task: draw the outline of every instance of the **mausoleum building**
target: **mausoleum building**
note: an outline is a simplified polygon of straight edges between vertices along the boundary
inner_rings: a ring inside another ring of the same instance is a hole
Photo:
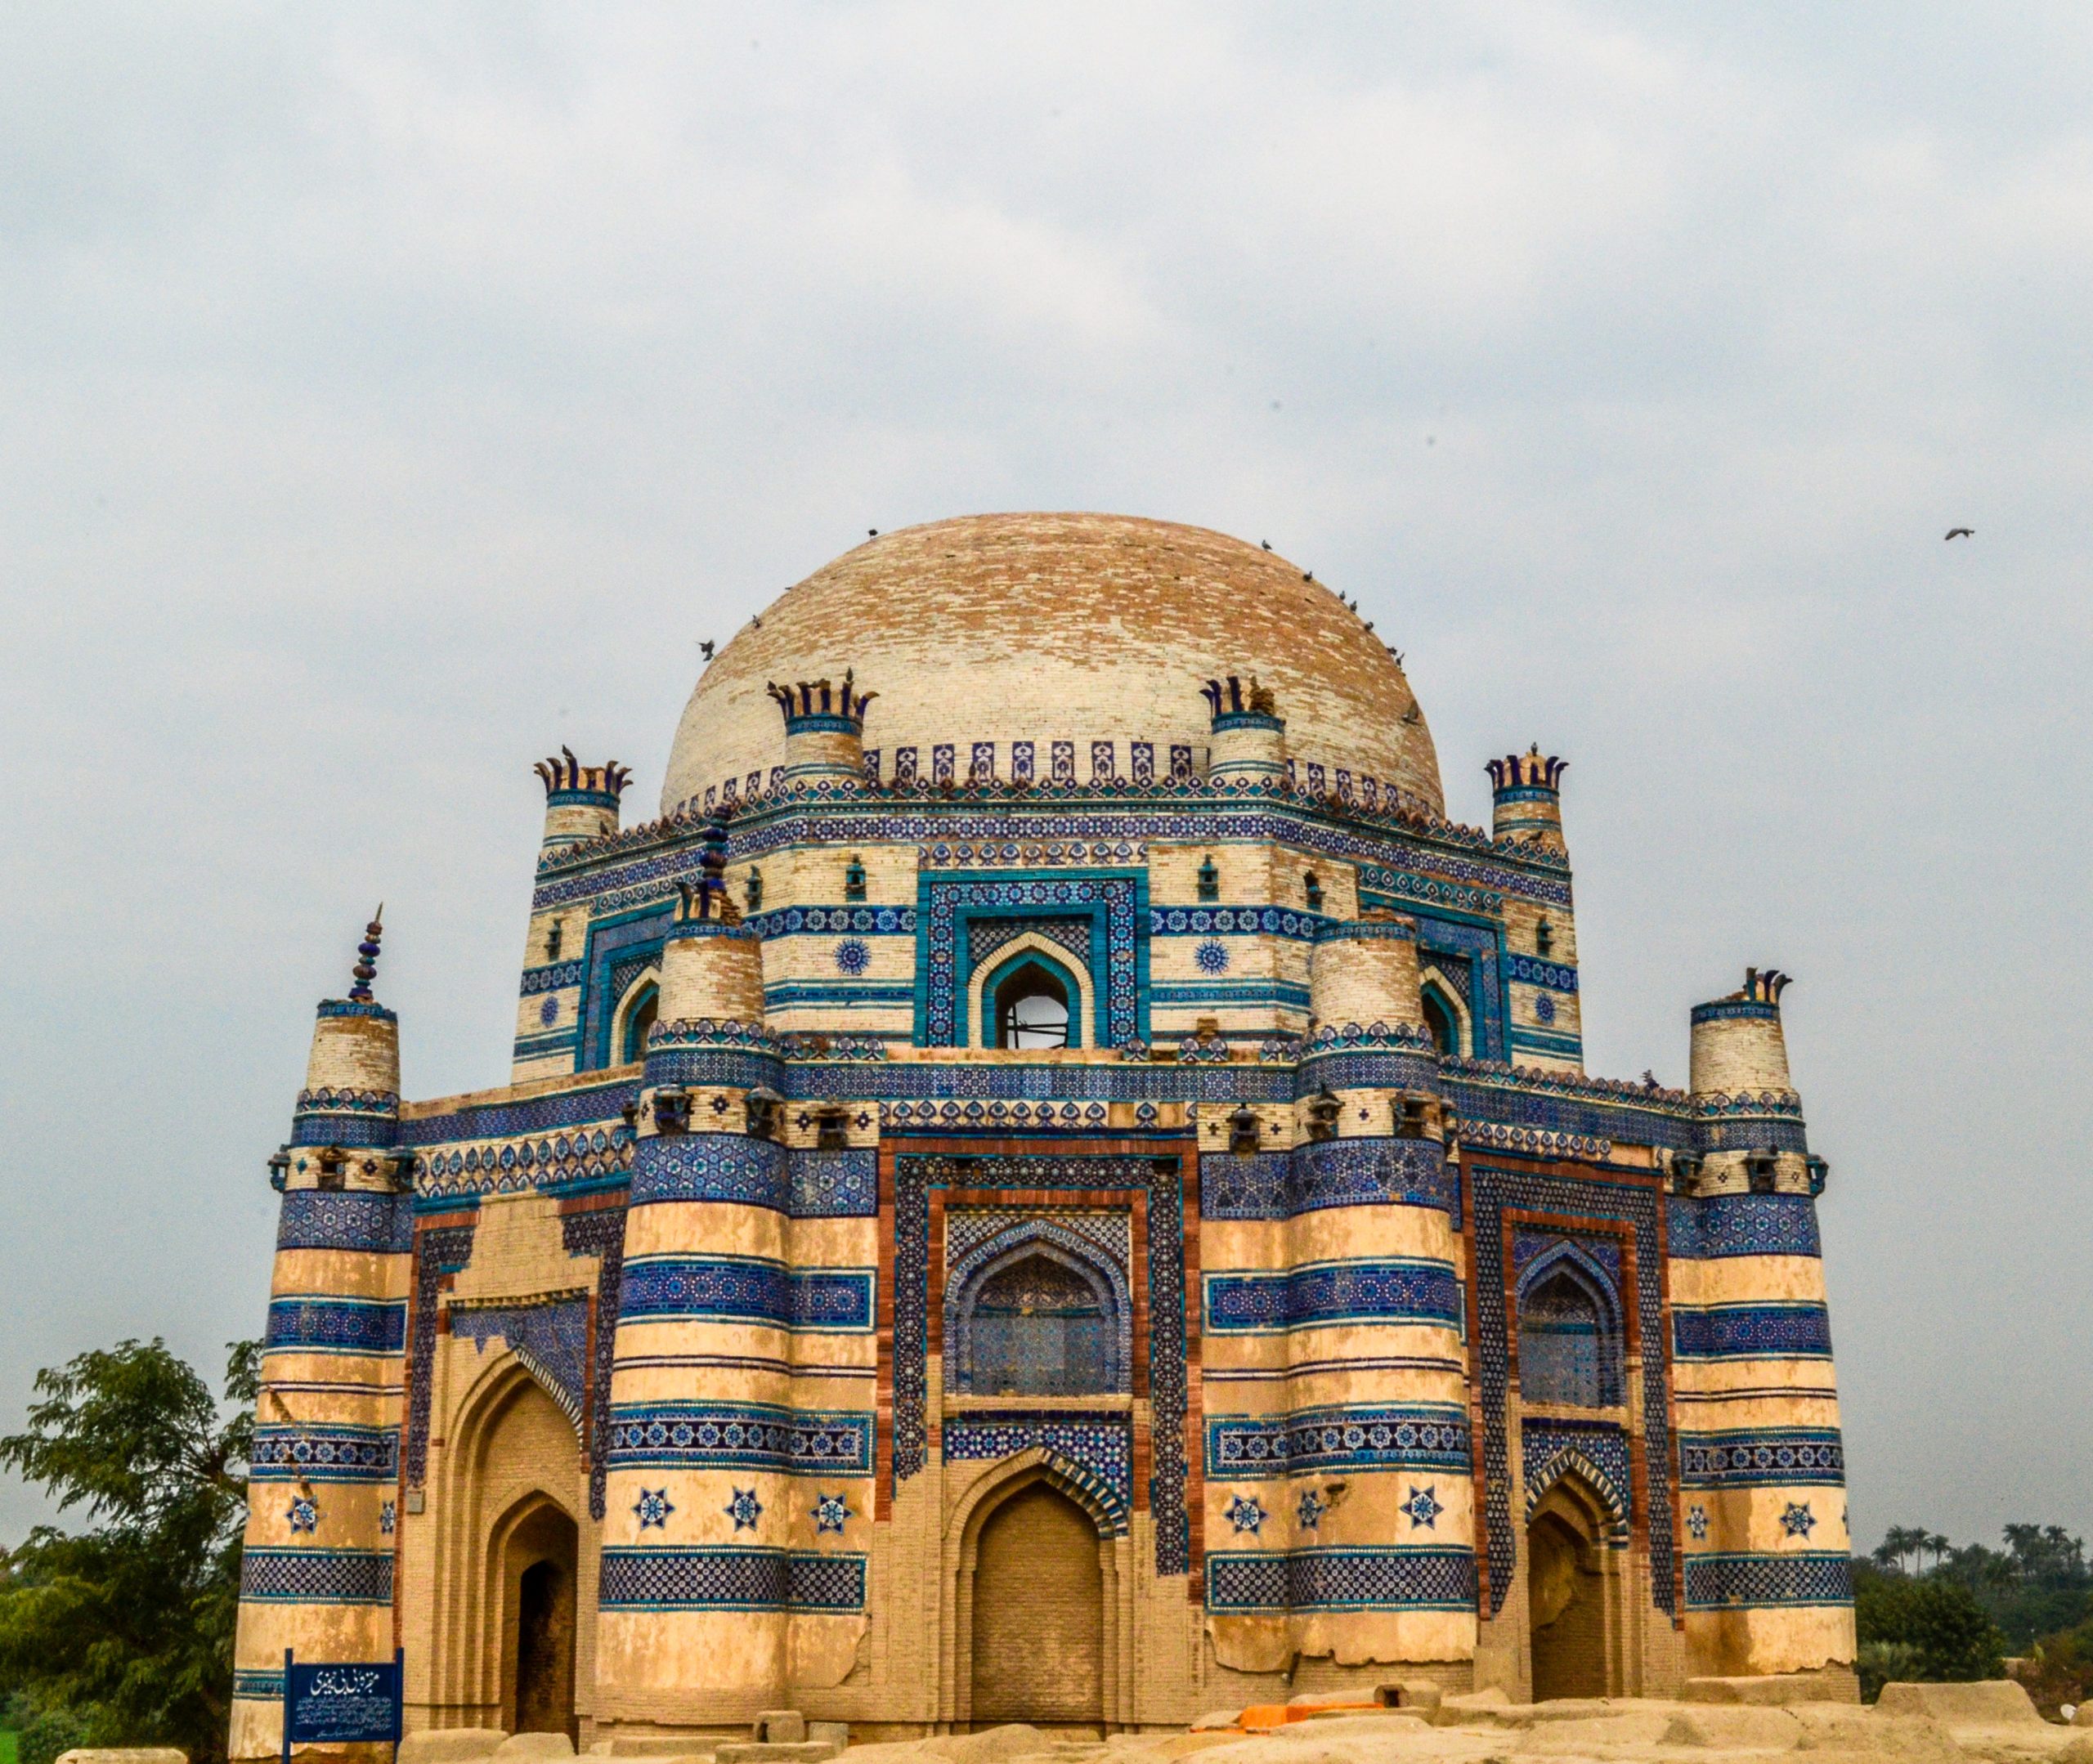
[[[874,1737],[1016,1721],[1109,1728],[1183,1723],[1209,1708],[1401,1683],[1504,1687],[1516,1699],[1675,1690],[1687,1677],[1809,1673],[1849,1685],[1854,1650],[1840,1439],[1816,1211],[1825,1180],[1790,1081],[1776,971],[1691,1010],[1688,1087],[1587,1076],[1562,762],[1532,748],[1490,761],[1491,829],[1446,820],[1437,754],[1396,651],[1338,593],[1259,545],[1145,519],[1042,513],[952,520],[872,539],[764,607],[705,667],[670,751],[658,817],[622,826],[625,769],[562,754],[539,766],[546,795],[507,1082],[468,1095],[403,1102],[397,1019],[377,998],[374,923],[347,997],[320,1005],[307,1080],[271,1175],[282,1195],[242,1587],[232,1755],[278,1753],[285,1649],[311,1659],[406,1659],[409,1726],[566,1729],[583,1744],[728,1730],[787,1706]]]

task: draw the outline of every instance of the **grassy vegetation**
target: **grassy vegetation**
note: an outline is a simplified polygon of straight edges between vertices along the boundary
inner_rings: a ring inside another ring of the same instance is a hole
[[[0,1764],[16,1764],[16,1735],[11,1730],[0,1730]]]

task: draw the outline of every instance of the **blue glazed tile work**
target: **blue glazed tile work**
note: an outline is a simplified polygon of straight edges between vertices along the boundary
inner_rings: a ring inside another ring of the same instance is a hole
[[[894,1487],[924,1470],[929,1457],[927,1426],[930,1196],[934,1188],[1139,1190],[1147,1195],[1150,1398],[1153,1420],[1148,1503],[1155,1532],[1156,1572],[1164,1575],[1189,1573],[1191,1565],[1184,1424],[1190,1401],[1186,1358],[1183,1167],[1196,1153],[1188,1138],[1158,1135],[1151,1157],[1064,1155],[1050,1152],[966,1159],[903,1152],[894,1160],[894,1217],[892,1473]]]
[[[669,1317],[710,1321],[760,1323],[796,1331],[868,1332],[873,1324],[875,1274],[872,1269],[790,1269],[774,1260],[737,1256],[652,1256],[628,1260],[623,1267],[620,1314],[627,1319]]]
[[[412,1305],[413,1337],[407,1374],[406,1480],[410,1489],[422,1486],[425,1479],[438,1317],[438,1293],[444,1277],[458,1272],[469,1260],[477,1222],[477,1211],[460,1223],[421,1229],[416,1234]]]
[[[856,1554],[787,1551],[755,1547],[716,1545],[641,1547],[606,1547],[602,1552],[599,1605],[603,1610],[669,1611],[745,1611],[780,1610],[849,1614],[864,1609],[867,1557]]]
[[[1475,1604],[1474,1555],[1469,1550],[1428,1547],[1322,1547],[1263,1553],[1210,1551],[1206,1559],[1207,1610],[1217,1614],[1280,1614],[1293,1611],[1359,1611],[1380,1610],[1473,1610]]]
[[[449,1314],[451,1332],[459,1338],[473,1341],[482,1354],[489,1340],[501,1340],[531,1371],[571,1421],[580,1424],[590,1385],[587,1353],[589,1319],[587,1301],[578,1298],[515,1305],[453,1306]]]
[[[590,1516],[599,1520],[604,1516],[610,1408],[616,1333],[613,1320],[619,1314],[625,1209],[621,1207],[601,1206],[566,1214],[562,1218],[562,1245],[570,1256],[597,1258],[598,1269],[594,1301],[594,1352],[583,1434],[590,1469]]]
[[[873,1217],[877,1212],[877,1152],[870,1147],[835,1149],[793,1148],[788,1155],[789,1211],[795,1219]]]
[[[620,1404],[612,1408],[610,1426],[610,1462],[617,1467],[761,1469],[801,1476],[866,1476],[872,1474],[874,1417],[868,1413],[815,1413],[750,1403],[686,1401]]]
[[[338,1250],[403,1254],[412,1247],[413,1211],[411,1197],[351,1190],[291,1189],[281,1197],[276,1248]]]
[[[397,1478],[399,1440],[397,1429],[342,1424],[257,1425],[250,1454],[250,1480],[260,1482],[301,1482],[391,1483]]]
[[[1685,1588],[1687,1609],[1773,1608],[1810,1605],[1845,1605],[1853,1603],[1852,1563],[1847,1554],[1833,1552],[1799,1551],[1773,1554],[1732,1553],[1689,1555],[1685,1560]]]
[[[1478,1329],[1475,1359],[1482,1421],[1485,1556],[1489,1574],[1486,1616],[1501,1611],[1517,1571],[1517,1538],[1511,1501],[1513,1466],[1506,1409],[1509,1386],[1509,1334],[1517,1321],[1507,1316],[1503,1214],[1508,1208],[1627,1227],[1635,1243],[1635,1283],[1632,1296],[1641,1341],[1645,1463],[1665,1467],[1665,1486],[1646,1491],[1642,1502],[1649,1542],[1653,1602],[1669,1616],[1676,1614],[1676,1553],[1668,1467],[1671,1462],[1669,1376],[1665,1356],[1648,1348],[1664,1338],[1659,1209],[1664,1200],[1654,1183],[1552,1175],[1495,1166],[1477,1158],[1465,1171],[1472,1202],[1470,1231]]]
[[[1593,1485],[1593,1491],[1611,1505],[1617,1534],[1625,1535],[1632,1511],[1632,1480],[1629,1441],[1625,1428],[1611,1423],[1575,1421],[1551,1417],[1526,1419],[1522,1427],[1522,1466],[1526,1509],[1530,1513],[1540,1495],[1565,1473],[1573,1473]]]
[[[973,970],[961,971],[975,921],[1018,916],[1086,917],[1090,922],[1089,981],[1096,1004],[1096,1022],[1086,1028],[1086,1038],[1106,1047],[1145,1039],[1144,1002],[1148,986],[1145,870],[1127,872],[1099,871],[922,875],[918,883],[919,947],[916,993],[919,1041],[925,1045],[966,1045],[970,1036],[962,1007]]]
[[[1274,1332],[1354,1323],[1423,1323],[1459,1327],[1462,1318],[1460,1287],[1451,1264],[1426,1260],[1362,1259],[1304,1265],[1283,1272],[1211,1274],[1203,1276],[1206,1329],[1216,1334]]]
[[[331,1550],[249,1545],[242,1555],[240,1596],[243,1602],[382,1605],[392,1603],[394,1560],[392,1551]]]
[[[1820,1258],[1822,1250],[1814,1199],[1808,1194],[1721,1194],[1700,1198],[1672,1196],[1666,1204],[1669,1253],[1677,1257],[1712,1259],[1752,1255],[1790,1255]]]
[[[1458,1406],[1435,1404],[1330,1406],[1270,1416],[1208,1417],[1206,1425],[1206,1475],[1208,1481],[1275,1477],[1308,1471],[1433,1469],[1468,1473],[1472,1467],[1467,1415]]]
[[[282,1296],[270,1302],[264,1351],[384,1356],[401,1354],[404,1343],[406,1305],[396,1301],[363,1301],[315,1295]]]
[[[1674,1353],[1678,1359],[1701,1360],[1749,1359],[1830,1358],[1831,1349],[1826,1309],[1821,1303],[1723,1305],[1701,1309],[1674,1310]]]
[[[1837,1428],[1764,1428],[1680,1434],[1681,1486],[1701,1488],[1844,1485],[1842,1437]]]
[[[787,1148],[773,1141],[735,1134],[695,1131],[686,1134],[655,1135],[639,1140],[634,1151],[630,1204],[635,1206],[665,1202],[735,1202],[786,1212],[791,1195]]]
[[[1110,1517],[1112,1535],[1125,1535],[1133,1506],[1132,1442],[1130,1420],[1124,1413],[997,1412],[949,1416],[941,1427],[942,1454],[948,1461],[995,1461],[1035,1447],[1044,1448],[1079,1473],[1076,1479]]]

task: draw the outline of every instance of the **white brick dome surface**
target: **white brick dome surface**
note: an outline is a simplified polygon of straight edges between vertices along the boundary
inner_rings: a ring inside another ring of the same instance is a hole
[[[1076,777],[1092,777],[1094,743],[1110,742],[1116,776],[1133,777],[1132,743],[1152,743],[1156,775],[1167,774],[1172,745],[1189,746],[1202,765],[1209,741],[1205,678],[1253,674],[1275,694],[1290,755],[1336,789],[1338,768],[1436,813],[1444,807],[1433,741],[1403,674],[1383,642],[1332,590],[1275,553],[1209,530],[1129,517],[1086,513],[1015,513],[961,517],[881,535],[813,572],[741,629],[707,668],[683,711],[663,786],[664,813],[783,763],[783,722],[765,684],[854,675],[860,687],[879,694],[867,715],[863,741],[892,778],[897,749],[915,747],[920,775],[931,775],[934,748],[950,744],[958,777],[967,777],[975,743],[993,743],[997,777],[1013,776],[1013,742],[1034,743],[1036,777],[1050,777],[1051,743],[1073,743]]]

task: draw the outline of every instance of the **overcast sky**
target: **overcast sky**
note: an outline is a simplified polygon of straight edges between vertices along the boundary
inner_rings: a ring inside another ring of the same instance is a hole
[[[275,1210],[263,1161],[285,1135],[318,997],[342,992],[357,930],[381,897],[388,928],[379,995],[400,1010],[410,1095],[502,1083],[542,796],[530,763],[561,744],[634,768],[634,805],[649,813],[697,651],[872,527],[1032,507],[1130,511],[1266,539],[1350,596],[1408,656],[1459,818],[1487,824],[1486,757],[1534,741],[1566,758],[1590,1069],[1684,1081],[1687,1007],[1780,965],[1796,1078],[1832,1178],[1822,1210],[1857,1537],[1903,1522],[1991,1541],[2010,1520],[2093,1526],[2088,1260],[2087,548],[2093,538],[2093,17],[2083,6],[1660,6],[443,7],[11,5],[0,10],[0,580],[5,583],[6,971],[0,1064],[0,1428],[16,1426],[35,1369],[123,1336],[157,1334],[210,1364],[262,1323]],[[0,1488],[0,1544],[40,1510]]]

